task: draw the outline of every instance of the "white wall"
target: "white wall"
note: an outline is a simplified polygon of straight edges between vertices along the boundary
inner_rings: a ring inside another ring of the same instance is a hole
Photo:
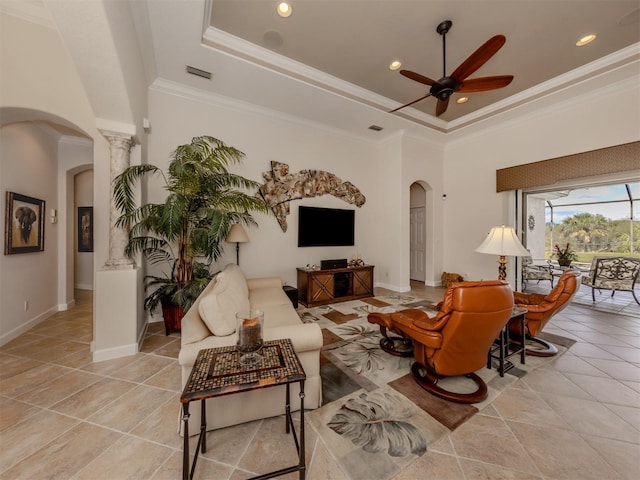
[[[93,207],[93,169],[82,172],[74,176],[74,190],[75,194],[74,209],[74,287],[78,289],[89,290],[93,290],[93,252],[78,252],[78,207]]]
[[[446,165],[443,144],[438,143],[406,135],[403,139],[402,154],[403,164],[401,189],[403,218],[400,230],[402,237],[403,249],[400,261],[403,267],[397,282],[409,288],[410,268],[409,248],[410,223],[409,219],[410,209],[410,185],[418,180],[426,190],[426,250],[425,284],[432,286],[438,285],[442,271],[443,231],[443,204],[442,197],[445,192],[443,180]]]
[[[3,194],[1,201],[1,211],[5,212],[6,200],[4,192],[8,191],[36,198],[45,201],[44,220],[44,251],[1,256],[0,264],[0,343],[16,336],[51,314],[57,310],[57,264],[58,224],[50,224],[49,213],[52,208],[57,208],[57,185],[55,181],[57,174],[57,140],[36,125],[19,123],[0,127],[0,190]]]
[[[514,226],[514,192],[496,193],[496,170],[508,167],[640,140],[640,84],[634,79],[628,82],[627,88],[618,88],[592,93],[588,96],[574,99],[571,103],[546,109],[447,145],[445,168],[445,187],[447,195],[445,207],[443,267],[448,271],[459,272],[472,279],[492,279],[497,277],[497,258],[474,252],[475,248],[482,242],[491,228],[503,224]],[[515,262],[508,257],[508,274],[512,276]]]
[[[74,294],[76,286],[75,275],[76,254],[75,241],[76,236],[75,201],[75,182],[74,178],[76,174],[89,170],[93,171],[93,141],[84,138],[64,136],[59,140],[58,151],[59,166],[58,171],[58,222],[60,223],[59,234],[58,296],[60,309],[66,309],[75,302]],[[91,205],[93,205],[93,185],[84,187],[91,192]],[[93,254],[89,259],[93,262]],[[93,264],[89,268],[93,272]],[[88,283],[93,284],[93,279]],[[87,196],[87,192],[82,195]]]
[[[95,164],[96,185],[94,198],[95,238],[94,247],[96,263],[103,265],[107,258],[108,243],[109,167],[109,149],[106,141],[96,129],[96,120],[74,66],[57,32],[53,29],[1,13],[0,18],[0,69],[3,73],[0,85],[0,110],[3,126],[14,120],[26,121],[31,120],[51,122],[80,132],[93,140],[91,157]],[[55,263],[45,266],[49,269],[45,275],[43,263],[27,261],[19,270],[24,279],[17,284],[13,277],[13,265],[16,261],[13,257],[2,258],[0,320],[0,344],[20,333],[20,329],[27,328],[29,319],[40,320],[60,304],[68,301],[64,294],[56,295],[58,290],[64,291],[66,287],[57,277]],[[26,159],[24,164],[15,163],[7,154],[4,144],[0,163],[2,190],[24,188],[16,178],[27,178],[28,164],[33,158],[28,145],[22,144],[21,148]],[[59,171],[54,166],[52,170],[38,170],[38,180],[48,185],[38,189],[44,193],[53,188],[53,196],[47,200],[47,208],[54,207],[63,210],[55,193]],[[58,223],[46,231],[44,255],[52,254],[55,259],[56,228],[59,235],[63,219],[60,215]],[[28,317],[23,314],[23,298],[46,278],[46,284],[36,291],[41,299],[32,301]],[[58,144],[46,144],[46,155],[52,159],[57,158]],[[6,168],[16,169],[16,173],[6,174]],[[38,139],[40,135],[34,134],[32,139]],[[40,254],[27,254],[33,258]]]
[[[287,217],[288,231],[284,233],[273,215],[254,214],[260,228],[247,229],[250,242],[240,245],[240,265],[247,276],[277,275],[292,285],[296,284],[296,267],[320,263],[322,259],[349,258],[355,253],[359,253],[365,262],[376,265],[375,276],[394,262],[389,257],[389,250],[379,243],[379,235],[387,235],[386,227],[381,233],[380,225],[397,224],[398,212],[395,206],[385,206],[384,191],[393,196],[398,194],[400,183],[399,169],[393,167],[393,160],[378,145],[338,133],[331,130],[245,109],[223,106],[171,94],[158,86],[150,91],[150,119],[153,129],[149,139],[149,162],[166,169],[171,152],[179,145],[190,142],[192,136],[211,135],[243,151],[246,155],[238,172],[246,177],[263,183],[262,173],[269,170],[271,160],[289,164],[291,173],[306,169],[327,170],[345,181],[351,181],[368,199],[361,209],[329,195],[291,201],[291,214]],[[354,247],[297,247],[297,205],[306,205],[355,209],[356,238]],[[160,201],[166,196],[158,182],[150,182],[148,201]],[[225,247],[224,257],[218,262],[217,269],[235,260],[235,243]],[[384,172],[395,175],[396,179],[384,176]]]
[[[535,261],[545,260],[545,208],[546,204],[545,199],[534,195],[527,195],[527,202],[524,220],[526,225],[526,247],[531,253],[532,259]],[[533,225],[533,230],[529,225],[529,216],[532,215]]]

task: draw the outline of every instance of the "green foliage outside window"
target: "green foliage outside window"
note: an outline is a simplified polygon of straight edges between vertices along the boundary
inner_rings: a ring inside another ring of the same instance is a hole
[[[631,246],[631,219],[611,220],[600,214],[594,214],[583,212],[564,219],[561,224],[554,224],[551,231],[551,223],[547,223],[545,229],[545,258],[552,258],[553,251],[555,244],[564,245],[569,243],[578,256],[577,262],[590,263],[595,256],[627,256],[640,258],[640,222],[633,221],[633,250]]]

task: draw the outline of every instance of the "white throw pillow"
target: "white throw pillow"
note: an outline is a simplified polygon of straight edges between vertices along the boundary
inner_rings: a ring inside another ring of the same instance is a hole
[[[243,273],[239,267],[235,264],[230,263],[225,267],[223,272],[225,277],[225,283],[236,292],[240,293],[243,296],[248,298],[248,288],[246,279]]]
[[[227,336],[233,334],[236,329],[236,322],[235,313],[249,308],[249,302],[248,295],[244,295],[241,288],[233,288],[230,284],[229,279],[229,275],[223,271],[216,276],[216,284],[209,294],[202,298],[199,304],[199,312],[202,319],[212,333],[216,336]]]

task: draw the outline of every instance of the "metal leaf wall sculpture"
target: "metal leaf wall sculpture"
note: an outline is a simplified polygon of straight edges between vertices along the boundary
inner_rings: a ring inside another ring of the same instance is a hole
[[[259,189],[257,195],[261,196],[271,208],[277,219],[283,232],[287,232],[287,217],[290,211],[289,201],[329,194],[346,202],[361,207],[366,201],[365,196],[349,181],[344,182],[332,173],[319,170],[302,170],[296,173],[289,173],[289,164],[271,161],[271,170],[262,174],[265,182]]]

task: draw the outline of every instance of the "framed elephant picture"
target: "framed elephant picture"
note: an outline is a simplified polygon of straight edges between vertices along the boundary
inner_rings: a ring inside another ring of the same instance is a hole
[[[6,255],[44,251],[44,231],[45,201],[17,193],[6,191],[6,197],[5,220],[5,246],[4,253]]]

